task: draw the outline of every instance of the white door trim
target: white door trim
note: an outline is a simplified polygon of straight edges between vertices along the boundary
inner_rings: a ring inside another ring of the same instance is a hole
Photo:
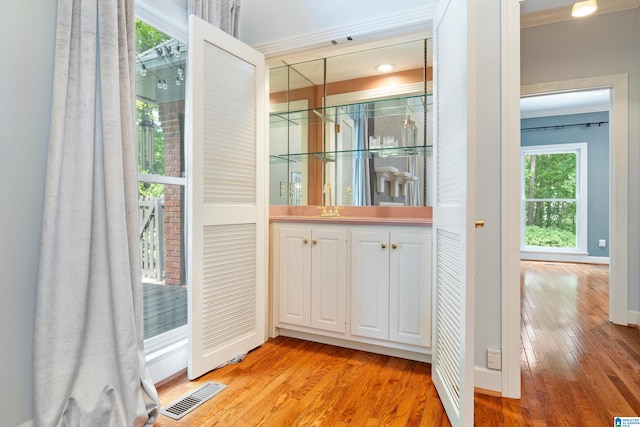
[[[521,91],[522,96],[603,88],[610,89],[610,132],[609,136],[610,170],[610,238],[609,299],[609,320],[615,324],[628,325],[629,314],[628,301],[628,206],[629,202],[628,189],[629,182],[628,161],[628,73],[592,77],[522,86]],[[513,175],[508,178],[517,180],[517,176]]]
[[[501,121],[502,125],[501,158],[502,179],[501,186],[501,243],[502,253],[501,290],[502,298],[501,305],[502,323],[501,327],[502,371],[501,393],[503,397],[520,398],[521,392],[520,357],[521,346],[520,327],[521,318],[520,307],[520,219],[520,191],[519,187],[520,163],[520,2],[516,0],[501,2],[502,36],[501,34],[502,104]]]

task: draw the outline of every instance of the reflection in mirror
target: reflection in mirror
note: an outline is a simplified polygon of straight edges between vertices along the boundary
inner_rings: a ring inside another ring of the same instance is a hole
[[[270,203],[276,205],[406,206],[429,206],[431,201],[427,189],[431,169],[430,94],[431,66],[429,57],[430,39],[411,42],[274,68],[270,72]],[[381,73],[375,67],[384,63],[391,64],[392,69]]]

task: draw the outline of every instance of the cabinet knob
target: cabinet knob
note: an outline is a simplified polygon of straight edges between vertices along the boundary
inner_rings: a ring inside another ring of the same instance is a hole
[[[397,249],[398,245],[394,243],[393,245],[392,243],[392,249]]]
[[[312,244],[315,245],[317,244],[317,242],[314,238],[314,240],[312,240]]]
[[[382,249],[385,249],[386,248],[386,244],[384,243],[381,244]]]
[[[307,245],[306,244],[308,243],[308,240],[307,239],[303,239],[303,244]]]

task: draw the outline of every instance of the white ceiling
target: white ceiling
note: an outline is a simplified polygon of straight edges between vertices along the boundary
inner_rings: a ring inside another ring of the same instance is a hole
[[[422,42],[400,44],[388,47],[369,50],[327,58],[327,82],[339,81],[375,75],[375,66],[386,61],[396,65],[398,71],[424,67],[424,47]],[[523,99],[521,103],[521,114],[523,118],[548,115],[569,114],[580,112],[604,111],[609,109],[609,91],[596,91],[594,92],[578,92],[540,96]],[[521,10],[523,27],[573,19],[570,15],[570,10],[573,0],[524,0],[521,4]],[[293,87],[323,84],[324,70],[323,60],[319,60],[296,64],[294,68],[299,74],[293,72],[290,76],[289,86]],[[640,7],[640,0],[600,0],[598,3],[599,9],[596,14],[608,13],[632,8]],[[287,78],[285,73],[280,73],[280,77],[272,74],[271,86],[273,91],[286,90]]]
[[[545,95],[522,98],[520,103],[521,109],[521,118],[527,118],[549,116],[572,114],[602,111],[609,111],[610,90],[595,90],[593,91],[579,91]]]
[[[572,6],[575,1],[571,0],[525,0],[521,2],[521,28],[525,28],[533,26],[542,25],[574,19],[571,15],[571,10]],[[598,0],[598,9],[592,16],[616,12],[640,7],[640,0]]]
[[[556,8],[565,7],[574,3],[574,1],[570,0],[525,0],[521,2],[521,14],[524,14],[544,10]]]

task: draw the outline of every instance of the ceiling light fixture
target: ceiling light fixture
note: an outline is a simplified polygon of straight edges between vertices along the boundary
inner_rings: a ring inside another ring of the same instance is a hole
[[[378,72],[385,73],[392,71],[395,67],[395,65],[393,64],[388,63],[384,63],[376,66],[375,68]]]
[[[583,17],[589,15],[593,13],[597,10],[597,0],[587,0],[585,1],[580,1],[575,3],[572,8],[572,17]]]

